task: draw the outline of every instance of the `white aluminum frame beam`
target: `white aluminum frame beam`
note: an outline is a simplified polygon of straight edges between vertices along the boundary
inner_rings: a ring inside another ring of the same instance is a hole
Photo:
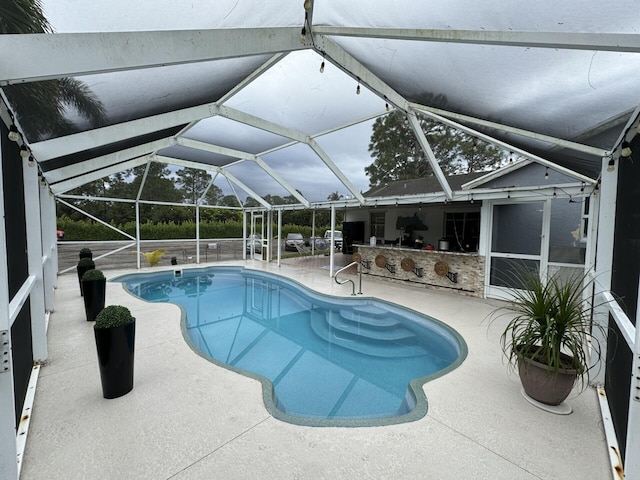
[[[152,160],[173,165],[209,171],[221,174],[229,181],[233,183],[242,189],[257,201],[264,207],[270,211],[273,207],[258,194],[249,187],[239,180],[229,172],[220,167],[186,160],[177,159],[170,157],[155,155]]]
[[[9,34],[0,36],[0,49],[3,53],[3,67],[0,76],[0,86],[68,77],[76,77],[85,75],[208,61],[302,50],[308,47],[300,43],[300,29],[296,27],[274,27],[270,28],[240,28],[200,30],[44,34]]]
[[[118,172],[136,167],[147,163],[147,157],[140,157],[112,165],[108,168],[101,169],[84,175],[72,178],[50,185],[51,190],[55,194],[63,193],[83,185],[90,182]]]
[[[431,113],[450,119],[463,121],[509,133],[545,142],[565,148],[594,155],[601,157],[609,155],[611,153],[607,150],[562,139],[498,123],[466,115],[456,113],[411,102],[410,107],[415,110],[422,112],[426,114]]]
[[[431,148],[424,132],[416,116],[415,112],[410,111],[405,115],[422,149],[426,156],[435,176],[443,190],[445,194],[446,199],[451,200],[453,195],[452,190]]]
[[[49,170],[44,172],[45,178],[51,183],[55,183],[80,176],[86,173],[92,173],[106,170],[110,167],[131,159],[138,158],[151,154],[161,149],[175,145],[175,140],[172,136],[164,139],[154,141],[132,147],[108,154],[55,169]],[[43,166],[46,171],[46,161]]]
[[[309,205],[309,201],[303,196],[262,159],[258,156],[250,153],[199,141],[186,138],[177,138],[177,144],[186,147],[210,152],[234,158],[250,161],[255,163],[261,168],[279,184],[299,201],[307,206]]]
[[[485,134],[448,119],[429,111],[421,110],[415,110],[421,114],[428,117],[436,121],[452,127],[478,138],[495,145],[519,154],[537,163],[574,178],[591,185],[595,184],[596,180],[554,163],[550,161],[519,148]]]
[[[468,30],[438,29],[363,28],[357,27],[313,26],[312,34],[345,37],[374,38],[417,41],[455,43],[540,48],[640,53],[640,45],[637,38],[637,34],[576,32],[544,32],[510,31]]]

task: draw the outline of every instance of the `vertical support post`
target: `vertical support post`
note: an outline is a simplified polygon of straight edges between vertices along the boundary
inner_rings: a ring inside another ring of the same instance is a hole
[[[198,203],[196,206],[196,260],[196,264],[200,264],[200,208]]]
[[[263,261],[271,262],[272,258],[272,247],[271,243],[273,236],[273,210],[268,210],[267,213],[266,237],[266,259],[263,258]]]
[[[41,189],[36,166],[29,166],[27,161],[23,161],[24,201],[26,224],[28,275],[36,277],[35,283],[29,296],[31,315],[32,341],[33,361],[38,363],[45,362],[48,356],[47,351],[46,328],[42,255],[42,238],[40,206]],[[46,197],[49,193],[43,192]]]
[[[312,255],[315,255],[315,241],[316,235],[315,230],[316,212],[315,207],[312,212],[312,231],[311,236],[315,240],[311,242],[311,251]]]
[[[247,228],[247,212],[243,210],[243,226],[242,233],[243,237],[242,246],[242,256],[243,260],[246,260],[246,250]]]
[[[5,223],[5,210],[2,168],[2,152],[0,148],[0,242],[2,246],[0,250],[0,471],[5,479],[17,479],[18,475],[15,412],[14,384],[12,359],[11,330],[9,310],[10,298],[9,299],[8,280],[7,251],[5,247],[7,235]],[[0,147],[2,143],[9,141],[3,124],[0,130]]]
[[[608,159],[604,157],[602,161],[601,176],[601,185],[599,194],[594,193],[591,200],[598,200],[599,204],[598,233],[597,241],[596,268],[594,283],[594,297],[599,298],[600,293],[611,291],[616,206],[618,168],[612,172],[608,172]],[[594,322],[602,326],[602,330],[594,327],[593,332],[594,339],[599,343],[601,350],[600,363],[606,363],[607,351],[607,341],[606,334],[609,318],[607,305],[602,305],[594,310]],[[604,365],[598,365],[593,369],[594,374],[590,381],[594,384],[603,386],[605,382],[606,369]]]
[[[638,312],[640,312],[640,283],[639,281],[638,294],[638,303],[636,312],[635,335],[635,343],[633,351],[632,378],[631,382],[629,406],[629,412],[627,422],[627,431],[625,461],[624,469],[625,471],[625,478],[629,480],[640,480],[640,457],[638,453],[640,450],[640,352],[640,331],[638,319]]]
[[[141,268],[141,254],[140,231],[140,205],[138,200],[136,200],[135,205],[136,227],[136,239],[137,261],[137,269],[140,270]]]
[[[336,215],[335,208],[335,204],[331,204],[331,226],[330,249],[330,270],[329,272],[331,278],[334,274],[334,245],[335,219]]]
[[[282,209],[279,209],[278,212],[277,227],[277,231],[278,235],[277,236],[278,240],[277,251],[277,266],[280,267],[281,265],[281,259],[282,237]]]
[[[55,306],[55,300],[54,289],[57,281],[58,263],[57,237],[55,232],[57,228],[56,221],[56,203],[55,198],[48,188],[40,185],[40,219],[42,238],[43,255],[45,259],[43,263],[43,283],[45,307],[45,311],[53,311]]]

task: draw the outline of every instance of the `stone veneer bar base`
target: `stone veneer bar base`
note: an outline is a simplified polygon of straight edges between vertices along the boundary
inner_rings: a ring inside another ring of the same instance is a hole
[[[485,257],[474,253],[466,253],[393,247],[358,245],[357,252],[362,256],[363,264],[368,263],[369,269],[363,268],[363,273],[387,278],[390,280],[402,283],[408,282],[431,288],[453,291],[461,294],[483,298],[484,293]],[[457,274],[457,284],[445,275],[439,275],[434,268],[438,262],[445,262],[448,267],[448,271]],[[422,276],[418,276],[415,271],[406,271],[401,267],[403,259],[412,259],[416,269],[422,269]],[[381,262],[380,256],[384,256],[386,262]],[[380,259],[377,263],[376,258]]]

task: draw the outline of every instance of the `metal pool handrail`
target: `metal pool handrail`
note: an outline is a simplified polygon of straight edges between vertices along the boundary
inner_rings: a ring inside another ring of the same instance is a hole
[[[342,285],[350,281],[352,285],[352,294],[350,295],[356,296],[355,289],[355,282],[351,279],[346,279],[342,281],[338,281],[338,275],[345,270],[355,265],[358,266],[357,270],[359,278],[359,289],[358,294],[362,294],[362,270],[359,266],[359,262],[354,261],[338,270],[334,275],[334,279],[337,284]]]

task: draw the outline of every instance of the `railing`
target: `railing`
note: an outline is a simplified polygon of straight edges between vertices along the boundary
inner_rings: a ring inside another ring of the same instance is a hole
[[[362,270],[359,263],[354,261],[342,268],[337,271],[334,277],[335,282],[340,285],[342,285],[350,281],[352,285],[352,294],[350,295],[356,296],[355,287],[355,282],[351,279],[346,279],[342,281],[337,280],[340,273],[353,266],[356,265],[359,278],[359,289],[358,294],[362,294]]]

